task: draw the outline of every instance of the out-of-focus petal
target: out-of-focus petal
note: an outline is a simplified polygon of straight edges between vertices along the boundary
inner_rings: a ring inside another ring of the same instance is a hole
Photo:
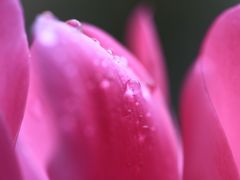
[[[31,71],[30,85],[26,108],[24,117],[22,125],[19,134],[17,142],[16,151],[19,159],[23,174],[25,180],[47,180],[48,176],[46,170],[46,169],[54,147],[56,139],[55,133],[55,129],[53,126],[51,118],[52,118],[51,113],[49,109],[48,104],[44,102],[39,92],[41,92],[41,85],[37,82],[39,82],[35,72]]]
[[[17,180],[22,180],[22,179],[19,166],[15,155],[14,147],[7,131],[7,127],[6,127],[4,122],[2,121],[2,117],[0,117],[0,147],[1,151],[0,156],[0,179],[5,180],[14,180],[19,179]]]
[[[161,90],[166,98],[168,97],[168,91],[167,82],[166,69],[162,52],[157,31],[156,30],[155,25],[153,21],[153,17],[152,10],[148,7],[143,5],[136,8],[132,15],[131,15],[127,25],[127,32],[126,37],[127,43],[130,49],[138,58],[153,78],[160,86]]]
[[[23,113],[25,106],[28,84],[28,57],[29,59],[28,47],[26,37],[24,30],[23,18],[21,9],[18,0],[0,0],[0,12],[1,16],[0,25],[0,110],[2,114],[3,118],[8,126],[10,134],[12,141],[15,141],[23,117]]]
[[[240,105],[240,38],[240,6],[237,6],[223,13],[216,21],[208,34],[199,57],[194,67],[184,88],[181,100],[181,111],[184,135],[185,159],[185,169],[184,171],[185,179],[223,179],[239,179],[240,161],[240,145],[239,140],[240,120],[239,122],[240,113],[239,109]]]
[[[31,146],[25,143],[21,142],[22,141],[18,139],[16,146],[16,151],[18,158],[21,170],[22,175],[24,180],[48,180],[48,178],[45,170],[43,164],[39,163],[38,156],[37,157],[35,153],[34,155],[31,149]]]
[[[78,30],[44,15],[38,18],[34,28],[35,36],[32,51],[35,72],[41,75],[41,80],[44,90],[42,93],[49,104],[54,115],[53,123],[56,128],[58,136],[57,146],[48,167],[48,174],[51,179],[58,179],[113,180],[136,180],[157,179],[174,180],[179,179],[177,149],[177,143],[173,127],[163,99],[158,91],[151,92],[146,82],[141,80],[131,69],[125,61],[121,61],[124,57],[110,53],[95,41]]]
[[[203,78],[201,70],[201,66],[199,63],[194,69],[185,85],[182,95],[181,100],[181,115],[184,146],[184,180],[190,180],[194,179],[199,180],[209,180],[213,179],[226,180],[224,179],[234,180],[239,179],[237,170],[232,153],[221,125],[219,119],[213,106],[206,88]]]

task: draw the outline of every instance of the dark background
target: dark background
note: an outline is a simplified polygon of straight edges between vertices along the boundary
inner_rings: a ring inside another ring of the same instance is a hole
[[[81,21],[87,21],[99,26],[113,35],[123,42],[125,25],[128,15],[135,6],[142,2],[150,4],[155,9],[155,18],[158,30],[160,35],[166,58],[170,82],[173,107],[177,109],[178,100],[181,84],[189,66],[197,55],[200,45],[207,30],[216,16],[225,9],[239,2],[238,0],[149,0],[147,1],[131,0],[52,0],[21,0],[25,9],[26,22],[28,30],[36,15],[45,10],[50,10],[57,16],[63,20],[75,18]]]

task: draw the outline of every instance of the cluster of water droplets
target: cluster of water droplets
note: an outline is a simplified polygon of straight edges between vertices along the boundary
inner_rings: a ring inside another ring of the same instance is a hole
[[[154,129],[150,124],[149,126],[149,122],[144,122],[148,119],[152,117],[152,116],[151,112],[148,111],[144,113],[145,112],[141,112],[141,104],[139,100],[139,99],[141,96],[145,99],[148,99],[150,95],[147,89],[137,80],[136,80],[131,79],[126,82],[126,87],[124,95],[127,98],[136,106],[136,109],[140,110],[139,113],[138,117],[136,117],[136,125],[140,127],[144,130],[145,130],[155,131],[155,127]],[[145,140],[145,136],[143,132],[142,132],[138,135],[139,137],[139,141],[142,142]],[[128,109],[128,112],[130,113],[133,111],[130,109]]]
[[[140,107],[140,103],[137,99],[142,96],[145,100],[149,100],[151,96],[148,86],[139,80],[137,76],[128,66],[128,59],[122,56],[117,56],[119,55],[114,54],[114,50],[110,48],[104,48],[98,40],[94,38],[91,38],[96,44],[97,45],[102,47],[107,53],[109,57],[110,58],[102,59],[97,59],[93,62],[96,66],[100,66],[103,68],[107,68],[110,64],[111,66],[114,64],[117,66],[120,71],[126,79],[122,81],[125,82],[125,91],[123,95],[127,99],[131,100],[136,102],[134,103],[136,107]],[[151,118],[151,113],[149,112],[144,113],[146,114],[139,114],[138,120],[136,122],[137,125],[141,126],[142,129],[145,130],[155,131],[155,128],[150,126],[146,123],[141,122],[141,119],[145,119]],[[100,87],[105,90],[111,89],[111,80],[107,78],[103,78],[100,82]],[[67,23],[73,27],[78,29],[81,30],[81,28],[82,24],[79,22],[75,20],[71,20],[67,22]],[[138,135],[139,142],[144,142],[146,138],[146,136],[143,132]],[[129,113],[133,113],[133,109],[130,108],[126,110]],[[109,62],[109,59],[113,60],[111,61],[113,62]]]

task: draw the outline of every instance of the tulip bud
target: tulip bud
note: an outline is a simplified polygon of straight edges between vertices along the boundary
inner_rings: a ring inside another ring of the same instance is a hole
[[[33,77],[37,77],[39,95],[34,97],[41,100],[42,105],[40,113],[48,110],[47,118],[38,123],[51,127],[54,135],[54,143],[50,144],[51,150],[44,153],[33,150],[35,155],[40,155],[36,161],[44,166],[46,172],[50,179],[63,179],[106,180],[119,179],[134,180],[159,179],[174,180],[179,179],[178,158],[178,146],[170,116],[160,90],[157,86],[151,86],[149,82],[149,75],[142,65],[116,42],[105,33],[101,40],[91,38],[84,33],[84,23],[81,32],[78,27],[66,24],[46,15],[41,15],[34,26],[34,40],[31,50],[33,61]],[[23,138],[28,128],[20,132],[20,139]],[[114,50],[110,51],[105,45],[109,43]],[[43,146],[44,136],[40,140],[39,147]],[[28,140],[35,137],[28,136]],[[98,31],[92,27],[94,32]],[[126,53],[129,58],[125,57]],[[34,131],[38,131],[37,127]]]

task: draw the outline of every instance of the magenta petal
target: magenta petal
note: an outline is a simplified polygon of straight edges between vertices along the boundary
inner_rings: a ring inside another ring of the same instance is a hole
[[[181,108],[185,146],[185,174],[186,179],[235,179],[239,179],[240,163],[240,145],[239,141],[240,133],[240,120],[239,122],[240,113],[239,109],[240,105],[240,38],[240,6],[236,6],[222,14],[213,25],[206,39],[200,55],[184,89],[181,100]]]
[[[227,179],[230,180],[235,180],[239,179],[239,177],[236,166],[234,162],[233,156],[222,127],[219,121],[219,118],[216,113],[211,101],[208,93],[206,89],[201,70],[201,64],[200,64],[194,68],[188,80],[185,84],[181,99],[181,116],[183,133],[184,149],[184,180],[190,180],[194,179],[199,180],[210,180],[214,179],[223,180]]]
[[[166,72],[166,67],[165,67],[163,55],[161,51],[161,47],[159,41],[158,33],[157,33],[153,19],[152,11],[146,6],[140,6],[136,8],[136,9],[130,17],[129,21],[127,25],[127,35],[126,37],[127,43],[130,49],[138,58],[145,67],[149,73],[153,78],[159,85],[164,95],[167,99],[168,95],[167,79]]]
[[[29,56],[27,43],[26,36],[24,31],[24,27],[22,13],[18,0],[1,0],[0,3],[1,20],[0,21],[0,86],[0,110],[4,119],[9,127],[10,137],[14,142],[19,129],[23,115],[27,92],[28,84],[28,60]]]
[[[65,24],[44,15],[38,18],[34,28],[35,38],[32,48],[32,53],[35,70],[40,75],[42,84],[44,89],[43,94],[50,106],[54,116],[53,122],[57,130],[58,137],[57,146],[48,167],[48,172],[50,179],[55,179],[114,180],[140,180],[153,179],[175,180],[179,179],[178,160],[178,147],[173,127],[163,99],[158,91],[150,92],[149,88],[145,82],[135,74],[127,64],[127,60],[121,61],[124,57],[110,53],[102,47],[95,41],[82,33],[77,29],[70,27]]]
[[[92,38],[100,43],[103,48],[107,49],[107,50],[111,55],[112,53],[121,57],[122,56],[124,56],[127,60],[128,58],[128,64],[135,73],[145,82],[150,85],[154,88],[156,87],[156,82],[154,82],[154,78],[149,74],[143,66],[143,65],[138,62],[137,58],[124,47],[115,39],[107,33],[101,29],[93,25],[87,24],[88,23],[83,23],[82,28],[83,33]]]
[[[2,117],[0,117],[0,147],[1,151],[0,156],[1,163],[0,164],[0,179],[3,180],[22,180],[21,175],[19,167],[15,154],[14,147],[8,134],[7,129],[5,125],[2,121]]]
[[[53,126],[51,118],[52,118],[51,113],[48,109],[49,109],[48,104],[46,104],[40,94],[41,88],[36,77],[36,73],[32,70],[31,74],[29,91],[25,113],[22,125],[18,136],[16,149],[22,170],[23,174],[25,180],[47,180],[48,176],[46,171],[48,163],[50,159],[55,143],[56,139],[55,133],[55,129]]]

